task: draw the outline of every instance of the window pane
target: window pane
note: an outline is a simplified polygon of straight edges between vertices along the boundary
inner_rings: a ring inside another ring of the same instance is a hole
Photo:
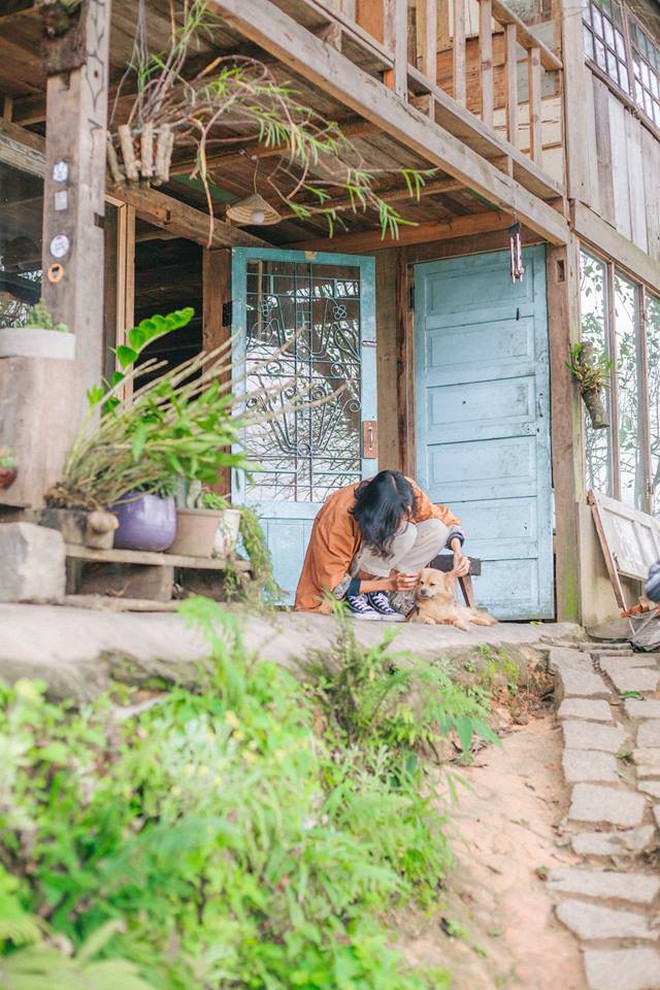
[[[649,415],[649,434],[651,458],[651,481],[653,488],[652,512],[656,516],[660,516],[660,297],[647,296],[647,339],[648,373]]]
[[[41,260],[43,185],[43,179],[20,171],[0,162],[0,327],[24,325],[29,307],[39,300],[41,283]]]
[[[604,21],[604,37],[607,44],[610,48],[614,48],[615,43],[614,40],[614,31],[612,25],[606,18]]]
[[[595,42],[596,54],[596,59],[597,63],[601,68],[606,69],[605,48],[603,44],[597,38]]]
[[[623,36],[620,31],[616,31],[616,46],[617,52],[620,58],[624,61],[626,60],[625,44]]]
[[[584,39],[584,47],[587,57],[593,60],[594,58],[594,52],[593,39],[589,29],[586,25],[583,27]]]
[[[594,360],[608,354],[606,322],[605,276],[606,268],[605,264],[582,252],[581,259],[581,338],[594,344]],[[603,494],[612,494],[612,480],[610,438],[610,430],[594,430],[585,407],[585,445],[587,486]],[[609,411],[610,402],[609,389],[604,398]]]
[[[621,490],[620,496],[622,500],[640,509],[644,509],[644,477],[639,418],[639,383],[638,328],[639,323],[637,286],[615,274],[616,377],[619,408],[619,420],[618,427],[620,454]]]

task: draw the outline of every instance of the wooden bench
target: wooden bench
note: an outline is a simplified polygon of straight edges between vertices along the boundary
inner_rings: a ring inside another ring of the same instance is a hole
[[[176,569],[186,569],[194,578],[195,572],[220,573],[230,570],[237,571],[243,578],[249,578],[251,573],[250,563],[239,559],[193,557],[164,553],[115,549],[99,550],[76,544],[66,544],[67,570],[67,594],[98,595],[162,601],[170,601],[173,596]]]
[[[460,588],[467,606],[471,608],[475,607],[475,602],[472,581],[472,576],[479,576],[481,573],[481,559],[469,557],[470,567],[468,574],[464,577],[458,579]],[[436,556],[430,563],[430,567],[437,569],[446,573],[452,570],[453,564],[453,554],[444,553]]]

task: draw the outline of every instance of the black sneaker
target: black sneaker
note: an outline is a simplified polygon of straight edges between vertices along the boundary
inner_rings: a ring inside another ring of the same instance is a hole
[[[347,595],[345,599],[349,610],[349,616],[353,618],[374,621],[381,621],[383,616],[370,605],[367,594],[360,594],[358,595]]]
[[[366,594],[366,598],[371,608],[375,610],[383,621],[401,622],[406,618],[393,608],[386,594],[381,591]]]

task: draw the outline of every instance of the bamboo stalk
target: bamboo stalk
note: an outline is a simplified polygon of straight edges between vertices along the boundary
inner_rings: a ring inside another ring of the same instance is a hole
[[[125,183],[125,176],[122,172],[119,163],[118,157],[111,138],[108,133],[106,143],[106,154],[108,167],[113,181],[117,185]]]
[[[138,163],[134,152],[133,141],[131,131],[128,125],[124,124],[118,127],[118,135],[122,152],[127,181],[137,182],[139,179],[139,172]]]
[[[141,137],[141,173],[143,179],[150,179],[153,175],[154,168],[153,153],[154,126],[152,121],[147,121],[144,126]]]

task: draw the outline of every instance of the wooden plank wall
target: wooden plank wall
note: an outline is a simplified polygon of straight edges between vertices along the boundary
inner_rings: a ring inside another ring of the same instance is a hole
[[[622,235],[655,260],[660,260],[660,142],[596,75],[590,72],[591,86],[587,86],[586,99],[588,134],[587,144],[590,164],[583,202]]]

